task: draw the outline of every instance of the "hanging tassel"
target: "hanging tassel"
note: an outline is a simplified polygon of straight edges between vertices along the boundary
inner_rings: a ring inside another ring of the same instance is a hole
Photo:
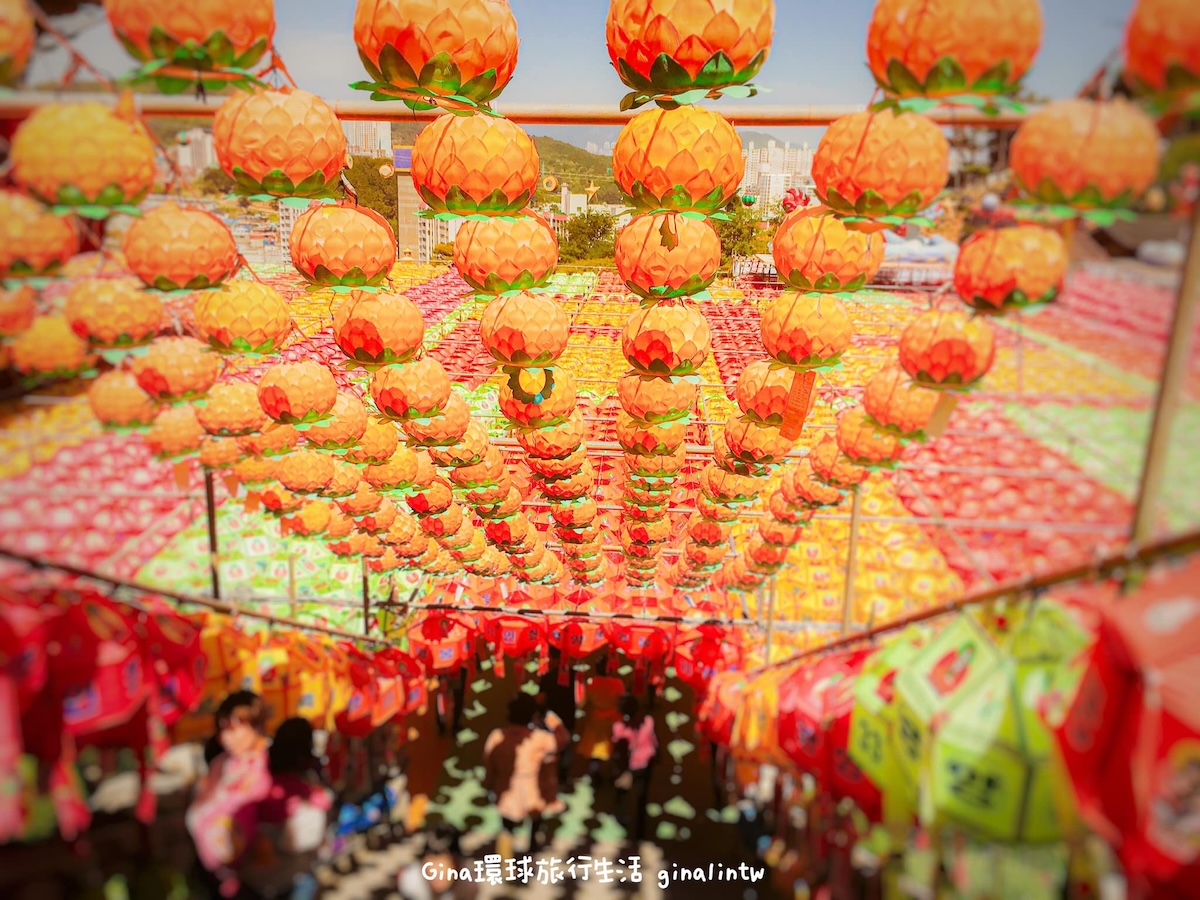
[[[53,764],[49,777],[49,790],[60,832],[64,840],[73,841],[91,825],[91,812],[83,796],[82,787],[77,778],[74,769],[76,750],[73,738],[64,734],[62,745],[63,749],[59,760]]]
[[[560,687],[564,687],[570,684],[572,669],[571,661],[567,655],[563,653],[560,657],[557,678],[557,683]]]
[[[6,675],[0,675],[0,844],[5,844],[21,836],[25,829],[25,811],[22,801],[22,783],[20,765],[23,748],[15,680]]]
[[[585,679],[579,678],[575,678],[574,685],[574,695],[576,707],[583,706],[585,699]],[[573,678],[575,673],[571,671],[571,675]]]
[[[502,679],[506,678],[505,659],[504,654],[502,650],[498,650],[495,656],[493,671],[496,677]]]
[[[644,693],[646,687],[647,669],[647,662],[643,659],[639,659],[635,665],[633,681],[633,693],[637,695]]]
[[[538,674],[539,677],[543,677],[548,673],[550,664],[547,645],[542,644],[539,651]]]

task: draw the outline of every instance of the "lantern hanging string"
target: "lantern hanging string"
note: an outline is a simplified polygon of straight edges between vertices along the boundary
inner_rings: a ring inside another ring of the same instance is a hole
[[[356,642],[387,646],[391,645],[391,641],[282,616],[249,610],[236,603],[219,601],[209,598],[191,596],[92,572],[78,568],[0,549],[0,557],[23,563],[34,570],[47,570],[99,582],[116,589],[123,589],[160,597],[179,603],[194,605],[231,616],[259,620],[267,623]]]
[[[751,675],[795,664],[832,651],[846,648],[905,628],[909,626],[965,610],[970,607],[1007,598],[1028,595],[1039,596],[1049,588],[1073,582],[1127,577],[1129,569],[1147,565],[1164,558],[1177,557],[1200,551],[1200,528],[1137,546],[1129,544],[1125,551],[1105,556],[1054,572],[999,584],[986,590],[916,612],[884,624],[872,626],[801,652],[783,660],[749,670],[746,674]]]

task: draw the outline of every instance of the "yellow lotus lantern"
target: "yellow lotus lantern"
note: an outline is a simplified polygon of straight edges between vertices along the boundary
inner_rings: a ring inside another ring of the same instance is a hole
[[[413,145],[411,175],[417,192],[434,213],[458,215],[513,215],[520,212],[532,198],[538,182],[540,163],[536,146],[524,130],[508,120],[481,114],[466,116],[447,114],[438,118],[419,133]]]
[[[605,29],[609,55],[622,81],[633,90],[623,103],[623,107],[635,107],[652,99],[672,97],[678,102],[687,102],[705,95],[753,96],[756,92],[748,82],[757,74],[768,56],[773,35],[775,0],[612,0]]]
[[[646,211],[696,212],[707,215],[717,212],[735,195],[743,178],[745,165],[740,137],[730,122],[715,112],[700,107],[684,106],[673,110],[653,109],[637,114],[623,127],[613,150],[613,173],[618,185],[639,209]]]
[[[353,292],[336,310],[334,317],[334,335],[338,345],[348,357],[358,362],[373,365],[391,364],[408,362],[421,348],[425,334],[424,319],[416,304],[402,294],[387,293]]]
[[[332,205],[315,202],[296,220],[289,239],[291,261],[298,272],[315,287],[331,287],[338,291],[347,291],[355,288],[376,287],[382,284],[396,260],[396,238],[391,226],[383,216],[368,207],[338,204]]]
[[[401,98],[412,109],[427,109],[439,104],[458,109],[484,105],[499,95],[512,77],[518,54],[517,25],[507,0],[463,0],[450,7],[435,0],[358,0],[354,23],[354,37],[361,61],[373,81],[355,83],[354,88],[371,91],[377,99]]]
[[[382,368],[373,374],[370,383],[370,392],[377,409],[384,415],[393,419],[425,418],[437,415],[449,403],[451,392],[451,382],[443,367],[436,359],[427,356],[407,364]]]
[[[1200,102],[1196,92],[1200,85],[1200,11],[1186,0],[1136,0],[1126,28],[1124,52],[1124,75],[1137,91],[1154,95],[1163,112],[1193,113]]]
[[[168,201],[132,223],[127,230],[121,247],[129,269],[148,286],[165,291],[184,289],[193,290],[215,287],[231,277],[240,265],[240,258],[234,238],[228,228],[218,217],[204,209],[180,206]]]
[[[622,351],[630,365],[640,374],[686,376],[698,371],[708,356],[711,346],[711,332],[706,319],[698,310],[682,301],[664,301],[651,307],[635,311],[628,319],[622,334]]]
[[[271,286],[253,281],[233,281],[222,285],[220,289],[198,294],[193,309],[194,318],[199,335],[215,349],[221,352],[268,354],[280,348],[292,329],[292,323],[287,303],[281,294]]]
[[[706,289],[714,280],[721,261],[721,242],[715,230],[707,221],[686,218],[679,214],[666,213],[636,217],[619,232],[615,244],[615,264],[622,279],[635,294],[652,301],[695,294]]]
[[[495,298],[487,306],[480,321],[480,339],[492,357],[506,366],[541,368],[557,359],[566,348],[570,327],[567,315],[556,301],[544,294],[523,293]]]
[[[464,280],[478,292],[490,294],[528,290],[543,285],[552,273],[558,261],[559,243],[553,228],[540,216],[526,207],[516,218],[506,217],[466,221],[460,228],[454,243],[454,265]]]
[[[773,253],[777,271],[781,280],[796,291],[851,292],[862,288],[878,271],[884,260],[885,242],[881,235],[853,231],[826,210],[800,208],[789,214],[780,225],[773,243]]]
[[[329,483],[319,492],[322,497],[329,499],[338,499],[352,496],[357,490],[359,485],[363,479],[363,472],[358,466],[341,460],[335,460],[333,475]],[[368,484],[375,488],[374,483],[368,480]]]
[[[139,284],[131,279],[110,279],[95,278],[76,281],[69,290],[64,305],[64,314],[77,334],[94,346],[104,348],[136,346],[146,343],[154,338],[162,324],[163,312],[161,300],[154,294],[142,290]]]
[[[367,466],[362,470],[363,478],[374,488],[381,493],[402,490],[412,485],[417,476],[418,458],[415,451],[403,444],[399,444],[391,456],[383,462]]]
[[[266,370],[258,382],[258,397],[263,410],[272,420],[286,424],[297,424],[314,422],[324,418],[334,406],[337,396],[337,385],[330,370],[325,366],[312,360],[302,360],[297,362],[279,363]]]
[[[963,311],[944,311],[934,309],[921,314],[909,324],[901,335],[899,353],[900,364],[916,382],[929,387],[963,388],[979,380],[990,369],[995,355],[994,332],[984,319],[972,317]]]
[[[197,418],[195,408],[188,403],[163,409],[144,436],[145,443],[155,455],[165,458],[177,458],[189,455],[198,451],[206,435]]]
[[[332,512],[328,504],[317,500],[310,500],[292,514],[281,518],[281,528],[288,532],[301,536],[308,537],[325,534],[332,519]]]
[[[963,243],[955,263],[954,278],[955,290],[963,301],[980,312],[1002,313],[1011,309],[1051,302],[1062,288],[1069,261],[1064,241],[1056,231],[1038,225],[1020,225],[1016,227],[978,231]]]
[[[256,386],[251,383],[238,381],[216,383],[209,392],[202,406],[197,406],[197,420],[209,435],[237,437],[257,432],[267,424],[267,419],[258,402]]]
[[[79,251],[79,239],[72,219],[56,215],[27,195],[11,190],[0,190],[0,278],[37,277],[52,275]]]
[[[220,373],[222,365],[220,357],[212,353],[198,340],[188,337],[160,337],[153,341],[144,354],[133,357],[131,369],[141,387],[154,398],[170,402],[194,399],[204,396],[215,382]]]
[[[285,87],[280,89],[257,89],[250,93],[238,92],[223,103],[213,119],[214,148],[221,168],[234,180],[240,193],[251,196],[309,198],[331,196],[340,184],[340,175],[346,159],[346,138],[340,122],[331,107],[316,95],[297,89]]]
[[[0,86],[12,87],[19,81],[33,52],[36,38],[36,30],[34,20],[24,0],[0,0]]]
[[[853,333],[853,326],[845,306],[834,296],[787,291],[769,303],[762,313],[760,325],[763,343],[769,353],[777,362],[794,369],[815,368],[835,364],[849,346]]]
[[[947,183],[949,168],[949,145],[940,128],[926,117],[914,114],[899,114],[889,108],[878,112],[865,111],[842,117],[831,124],[822,138],[814,155],[812,169],[816,192],[826,206],[853,221],[864,220],[881,225],[896,223],[913,216],[931,204]]]
[[[330,451],[345,450],[354,447],[363,436],[368,426],[368,418],[366,408],[363,402],[357,395],[342,389],[338,393],[328,418],[312,425],[305,433],[306,443],[313,448]]]
[[[128,121],[108,106],[98,102],[89,101],[80,103],[51,103],[41,106],[19,125],[12,140],[10,157],[13,181],[57,211],[72,211],[81,216],[102,219],[114,212],[136,213],[136,206],[151,188],[155,175],[155,151],[151,138],[138,120]],[[86,155],[79,154],[82,147],[88,148]]]
[[[125,370],[114,369],[102,374],[91,383],[88,390],[88,402],[93,414],[105,427],[118,428],[142,428],[152,423],[161,408],[139,385],[133,374]]]

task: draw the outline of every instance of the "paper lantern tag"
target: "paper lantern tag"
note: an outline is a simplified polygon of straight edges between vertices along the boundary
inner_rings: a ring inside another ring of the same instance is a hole
[[[796,372],[791,386],[780,429],[781,436],[788,440],[797,440],[800,436],[804,423],[811,408],[816,377],[815,371]]]
[[[926,436],[933,438],[940,437],[944,432],[950,418],[958,403],[958,395],[951,393],[944,393],[939,399],[929,420],[924,429]]]
[[[173,473],[177,489],[181,492],[187,492],[190,486],[191,480],[191,471],[188,461],[179,461],[174,464],[173,469]]]
[[[245,513],[254,513],[260,508],[260,498],[257,492],[250,491],[247,495],[243,506]]]
[[[230,497],[237,497],[240,486],[240,483],[236,477],[231,474],[222,475],[222,481]]]

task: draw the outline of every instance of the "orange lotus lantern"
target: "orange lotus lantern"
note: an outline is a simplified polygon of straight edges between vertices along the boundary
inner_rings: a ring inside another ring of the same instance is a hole
[[[674,453],[655,456],[647,456],[636,454],[625,454],[624,459],[627,471],[632,474],[645,477],[668,478],[678,475],[686,463],[686,445],[681,445]]]
[[[327,538],[343,538],[354,534],[354,520],[335,507],[327,503],[326,505],[330,511],[330,519],[325,532]]]
[[[366,408],[362,400],[349,391],[342,390],[338,392],[328,418],[312,425],[305,433],[305,438],[308,445],[316,449],[331,451],[345,450],[356,446],[368,428],[368,418]]]
[[[345,460],[360,465],[380,464],[387,461],[396,452],[399,442],[399,432],[395,424],[391,421],[372,418],[368,420],[366,430],[355,446],[351,447],[346,453]]]
[[[895,433],[902,438],[918,437],[931,418],[939,400],[938,394],[912,382],[904,371],[898,367],[890,367],[882,370],[868,380],[863,397],[863,408],[876,424]]]
[[[687,534],[689,539],[698,545],[726,547],[733,527],[733,522],[722,522],[711,519],[698,513],[693,513],[689,518],[687,524]]]
[[[559,357],[566,348],[570,329],[569,320],[561,305],[545,294],[523,293],[509,296],[497,297],[488,304],[480,321],[480,339],[493,358],[507,366],[539,368],[547,365]]]
[[[216,437],[209,435],[202,441],[198,456],[198,462],[207,470],[223,470],[231,467],[242,459],[242,454],[235,439]]]
[[[473,465],[481,461],[489,446],[489,440],[486,428],[479,421],[471,421],[461,440],[450,446],[429,449],[430,456],[438,465],[453,467]]]
[[[406,502],[413,511],[419,515],[435,515],[448,509],[454,502],[454,494],[449,484],[443,479],[438,478],[423,489],[406,498]]]
[[[499,294],[511,291],[525,291],[545,284],[558,262],[559,242],[554,230],[541,216],[526,207],[516,219],[506,217],[464,222],[455,238],[453,262],[460,275],[476,291],[489,294]]]
[[[272,423],[264,427],[259,434],[238,438],[239,447],[248,454],[265,457],[275,456],[288,452],[300,442],[300,432],[291,425]]]
[[[586,435],[586,427],[579,410],[577,410],[561,422],[552,426],[517,430],[515,437],[523,449],[530,455],[545,458],[561,458],[570,455],[581,445]]]
[[[458,392],[451,391],[444,406],[438,414],[425,418],[403,420],[402,426],[410,444],[419,447],[440,447],[449,446],[461,440],[465,434],[471,422],[471,414],[468,404]]]
[[[1197,106],[1196,90],[1200,85],[1200,14],[1194,5],[1183,0],[1136,0],[1125,33],[1124,60],[1124,77],[1139,92],[1157,95],[1166,111],[1190,112]]]
[[[647,211],[699,212],[706,215],[717,212],[735,195],[744,175],[745,164],[740,138],[730,122],[718,114],[702,107],[683,106],[672,110],[654,109],[637,114],[623,127],[613,151],[613,173],[618,185],[638,208]]]
[[[796,545],[802,537],[804,530],[804,524],[793,524],[789,522],[777,519],[772,516],[765,516],[759,519],[757,526],[757,533],[765,542],[782,547],[791,547]]]
[[[104,218],[114,212],[136,213],[136,206],[151,188],[155,175],[155,151],[149,135],[138,120],[127,121],[110,107],[98,102],[50,103],[39,107],[19,125],[12,139],[10,158],[13,181],[58,211],[72,211],[87,218]],[[89,148],[81,165],[80,147]]]
[[[442,365],[434,358],[427,356],[421,359],[402,365],[382,368],[372,375],[370,386],[371,397],[380,413],[390,418],[400,420],[435,416],[448,404],[451,394],[451,382]]]
[[[1156,179],[1159,166],[1159,132],[1152,118],[1137,106],[1121,98],[1105,101],[1074,99],[1052,102],[1030,114],[1015,134],[1010,148],[1010,164],[1017,184],[1031,201],[1052,206],[1065,206],[1084,211],[1118,209],[1133,205]]]
[[[760,324],[762,339],[767,351],[778,362],[792,369],[811,369],[836,364],[849,345],[853,334],[853,326],[845,306],[836,297],[788,291],[769,303],[763,311]]]
[[[959,310],[945,311],[935,309],[924,312],[909,324],[901,335],[899,353],[900,364],[916,382],[929,387],[964,388],[984,377],[991,366],[995,355],[994,332],[986,321]]]
[[[748,365],[739,376],[735,391],[735,399],[743,414],[753,421],[768,425],[778,425],[782,423],[794,375],[791,371],[764,360],[759,360]]]
[[[821,140],[813,157],[812,174],[817,194],[825,205],[843,216],[886,223],[913,216],[931,204],[946,184],[949,170],[949,145],[940,128],[923,115],[901,114],[887,109],[879,112],[859,112],[834,120]]]
[[[334,314],[334,337],[342,351],[350,358],[358,362],[375,365],[409,362],[422,346],[425,328],[423,316],[415,304],[403,294],[359,292],[352,292]]]
[[[203,405],[196,408],[197,419],[208,434],[227,437],[235,437],[258,432],[268,421],[258,402],[257,391],[252,383],[237,381],[216,383],[209,391]]]
[[[156,295],[142,290],[139,284],[131,279],[108,279],[95,278],[76,281],[68,291],[64,306],[64,313],[75,333],[96,347],[109,348],[136,346],[147,343],[156,335],[162,323],[163,313],[161,300]]]
[[[1006,310],[1051,302],[1061,289],[1068,266],[1068,258],[1064,241],[1056,231],[1038,225],[1021,225],[1016,227],[978,231],[962,244],[954,269],[954,286],[962,301],[980,312],[1002,313]]]
[[[782,462],[792,448],[794,441],[782,436],[779,426],[763,424],[747,417],[731,416],[724,426],[723,434],[730,453],[735,459],[753,466],[763,466]]]
[[[122,251],[129,269],[148,286],[165,291],[185,289],[192,290],[212,288],[230,278],[240,265],[240,258],[234,238],[228,228],[218,217],[204,209],[179,206],[169,200],[133,222],[127,230],[122,243]]]
[[[154,69],[163,91],[178,92],[193,84],[199,73],[232,68],[247,69],[259,61],[271,45],[275,30],[274,0],[214,0],[181,6],[164,5],[156,0],[106,0],[105,9],[114,34],[130,54],[140,61],[169,61],[170,67]],[[224,80],[214,80],[213,85],[224,86]]]
[[[291,331],[292,325],[287,303],[281,294],[273,287],[253,281],[233,281],[221,286],[220,290],[198,293],[193,309],[197,331],[213,348],[221,352],[268,354],[279,348]]]
[[[24,0],[3,0],[0,4],[0,86],[12,87],[19,81],[33,52],[36,39],[36,29],[34,20]]]
[[[160,407],[148,394],[139,387],[133,374],[125,370],[115,369],[101,374],[88,388],[88,401],[93,414],[105,427],[126,428],[137,428],[148,426],[158,414]]]
[[[309,198],[331,196],[339,186],[341,172],[346,159],[346,138],[340,122],[331,107],[318,96],[302,90],[285,87],[280,89],[256,89],[251,93],[237,92],[219,107],[213,121],[214,148],[221,168],[234,179],[239,193],[253,196]]]
[[[198,451],[206,435],[197,418],[195,409],[191,405],[184,404],[162,409],[144,436],[145,443],[153,453],[164,458],[175,458],[188,455]]]
[[[79,251],[79,239],[72,219],[52,214],[32,198],[12,190],[0,190],[0,278],[39,277],[51,275]]]
[[[587,526],[597,519],[598,509],[595,500],[585,497],[574,501],[565,501],[553,504],[551,508],[551,515],[556,523],[565,527]]]
[[[501,411],[508,420],[521,427],[541,427],[554,424],[566,417],[576,408],[576,389],[574,380],[568,370],[560,368],[539,370],[532,379],[537,385],[527,388],[520,384],[525,370],[512,373],[509,378],[502,382],[498,394],[498,402]]]
[[[305,498],[299,496],[285,489],[280,485],[271,483],[264,486],[255,492],[264,509],[277,517],[300,508],[306,502]],[[361,551],[365,554],[365,550]]]
[[[632,292],[651,301],[695,294],[706,289],[714,280],[721,261],[721,242],[715,230],[707,221],[688,218],[676,213],[638,216],[620,230],[615,243],[615,264],[620,275]]]
[[[582,444],[568,455],[562,458],[526,456],[526,463],[534,474],[549,478],[555,478],[564,476],[579,470],[587,458],[587,447]]]
[[[855,407],[841,412],[837,418],[836,443],[843,455],[856,465],[890,467],[898,460],[903,451],[903,445],[896,435],[877,426],[862,407]]]
[[[275,458],[261,458],[250,456],[242,459],[233,465],[232,474],[241,484],[248,486],[260,486],[274,481],[279,461]]]
[[[728,504],[746,503],[755,499],[763,486],[761,480],[751,477],[731,473],[720,468],[713,463],[709,463],[700,471],[700,490],[707,497],[717,503]]]
[[[852,231],[839,219],[824,209],[798,208],[789,214],[780,225],[773,242],[773,256],[780,279],[791,288],[802,291],[849,292],[859,290],[877,273],[884,260],[885,242],[881,235]]]
[[[835,438],[826,433],[811,450],[808,457],[814,474],[828,485],[835,488],[852,488],[866,480],[870,473],[868,469],[853,464],[843,455]]]
[[[334,476],[335,468],[335,461],[331,456],[310,450],[297,450],[282,456],[276,471],[276,477],[283,486],[298,494],[311,494],[320,492],[327,488]]]
[[[281,528],[285,533],[289,532],[304,537],[309,537],[326,533],[332,518],[332,512],[328,504],[318,500],[310,500],[292,514],[281,518]]]
[[[625,452],[649,456],[669,455],[675,452],[683,444],[686,436],[687,422],[679,419],[654,424],[642,422],[623,411],[617,415],[616,426],[616,437]]]
[[[431,0],[358,0],[354,23],[354,37],[362,63],[374,81],[355,83],[354,88],[403,99],[410,108],[423,109],[440,104],[455,108],[485,105],[499,95],[513,75],[518,55],[517,25],[507,0],[466,0],[450,8]]]
[[[633,90],[623,105],[635,106],[657,97],[718,93],[737,84],[739,91],[724,91],[730,95],[752,96],[755,90],[747,85],[766,61],[772,41],[775,9],[774,0],[740,0],[730,3],[708,0],[612,0],[605,29],[609,55],[622,81]]]
[[[296,270],[314,286],[346,290],[382,284],[396,260],[396,238],[391,226],[383,216],[368,207],[343,204],[332,205],[314,202],[295,222],[289,240],[290,258]]]
[[[347,497],[336,500],[336,506],[344,514],[357,520],[380,509],[385,498],[364,481],[359,483],[355,492]]]
[[[698,310],[680,300],[662,302],[648,308],[637,310],[628,319],[622,334],[622,351],[633,369],[642,374],[684,376],[697,372],[708,357],[711,346],[711,332],[706,319]]]
[[[450,474],[450,479],[456,486],[469,490],[478,490],[490,485],[497,485],[505,476],[507,472],[503,456],[498,448],[489,446],[477,464],[454,468]]]
[[[590,462],[586,463],[576,472],[552,479],[541,478],[536,481],[546,497],[556,500],[576,500],[588,495],[593,489],[595,485],[595,471]]]
[[[618,379],[618,394],[622,408],[632,416],[646,422],[661,422],[688,417],[695,404],[699,389],[695,381],[686,378],[643,374],[633,371]]]
[[[212,387],[221,371],[221,359],[196,339],[188,337],[160,337],[153,341],[144,354],[133,358],[131,369],[142,389],[156,399],[172,402],[202,397]]]
[[[340,460],[335,460],[333,475],[329,483],[319,491],[321,496],[330,499],[339,499],[349,497],[355,494],[364,476],[364,472],[356,465]],[[379,490],[378,486],[368,478],[368,484]]]
[[[267,369],[258,381],[258,397],[263,410],[273,421],[292,425],[319,421],[328,414],[336,402],[338,390],[332,374],[326,366],[312,360],[302,360],[297,362],[278,363]]]
[[[964,95],[1005,95],[1014,93],[1040,47],[1043,25],[1039,0],[991,0],[979,3],[957,0],[877,0],[868,33],[867,53],[869,65],[878,85],[892,98],[930,97],[944,100],[965,99]]]
[[[840,491],[817,479],[812,458],[805,458],[797,465],[786,469],[780,487],[782,495],[786,502],[792,505],[812,509],[834,505],[840,502],[842,498]]]
[[[536,146],[525,131],[509,120],[481,114],[466,116],[442,115],[419,133],[413,145],[411,175],[418,194],[434,212],[458,215],[514,215],[526,207],[537,187],[540,163]]]

